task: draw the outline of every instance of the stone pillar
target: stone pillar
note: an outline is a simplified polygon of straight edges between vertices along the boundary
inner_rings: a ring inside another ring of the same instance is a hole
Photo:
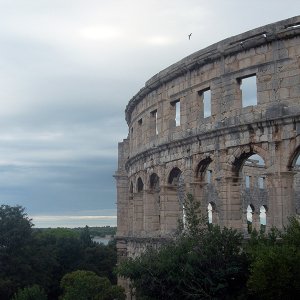
[[[241,231],[243,230],[242,219],[242,211],[241,190],[240,188],[241,184],[241,180],[239,177],[235,177],[231,176],[233,177],[219,178],[220,182],[218,185],[219,186],[220,208],[220,225],[236,229]]]
[[[285,172],[274,173],[268,174],[267,178],[268,182],[269,206],[266,213],[267,217],[267,231],[270,227],[275,226],[281,230],[287,223],[289,216],[295,215],[296,210],[293,192],[293,184],[295,172],[289,171]]]
[[[146,234],[155,235],[156,232],[160,230],[159,217],[160,213],[159,202],[159,197],[160,199],[159,193],[153,189],[149,189],[144,191],[144,200],[145,198],[144,205],[144,230]]]
[[[144,204],[143,206],[144,198],[144,191],[139,191],[141,192],[134,193],[134,198],[133,196],[134,201],[133,208],[133,234],[136,235],[140,235],[143,233],[144,227]]]
[[[191,182],[190,185],[190,189],[195,201],[199,202],[201,206],[201,211],[203,215],[207,215],[207,203],[204,198],[204,189],[207,184],[203,181],[198,181],[196,182]]]
[[[118,148],[118,169],[113,177],[116,179],[117,195],[117,236],[126,236],[128,233],[127,221],[128,219],[128,191],[129,187],[127,174],[125,170],[125,164],[128,151],[129,144],[128,140],[124,140],[123,142],[119,143]]]
[[[254,230],[254,229],[259,232],[260,232],[261,227],[260,220],[260,207],[256,208],[255,209],[255,210],[252,215],[252,230]]]
[[[180,208],[177,189],[177,186],[161,186],[161,193],[160,197],[161,207],[160,221],[161,225],[161,234],[163,235],[167,235],[172,233],[176,231],[178,225],[178,221],[180,217]]]

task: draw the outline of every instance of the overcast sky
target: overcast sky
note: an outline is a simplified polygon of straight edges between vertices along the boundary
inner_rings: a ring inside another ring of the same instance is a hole
[[[127,127],[124,116],[124,110],[127,103],[144,85],[147,80],[161,70],[190,54],[220,40],[260,26],[297,15],[300,11],[300,1],[292,0],[253,0],[249,1],[225,0],[186,0],[182,1],[140,0],[0,0],[0,203],[12,205],[19,204],[25,207],[36,226],[74,226],[116,224],[116,195],[113,175],[117,167],[117,143],[127,136]],[[188,35],[192,31],[192,38],[188,41]]]

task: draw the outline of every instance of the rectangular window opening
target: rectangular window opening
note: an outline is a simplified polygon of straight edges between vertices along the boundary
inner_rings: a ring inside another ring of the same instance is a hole
[[[242,107],[253,106],[257,105],[257,90],[256,79],[256,75],[253,75],[251,76],[239,79],[241,92],[242,92]]]
[[[207,170],[206,175],[206,177],[207,183],[211,183],[212,171],[211,170]]]
[[[263,177],[259,177],[258,180],[258,185],[260,189],[264,189],[265,185],[265,178]]]
[[[180,126],[180,100],[175,101],[171,102],[171,104],[175,109],[175,122],[176,126]]]
[[[157,119],[157,110],[155,110],[151,112],[151,115],[153,127],[155,131],[156,136],[158,134]]]
[[[203,104],[204,118],[206,118],[211,116],[211,90],[209,89],[203,92]]]
[[[139,119],[138,122],[139,125],[142,125],[142,119]]]
[[[250,188],[250,182],[251,176],[246,175],[245,178],[245,186],[246,188]]]

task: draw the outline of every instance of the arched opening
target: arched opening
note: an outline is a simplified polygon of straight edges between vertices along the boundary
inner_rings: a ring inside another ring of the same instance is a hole
[[[209,170],[208,167],[209,165],[212,161],[211,156],[210,158],[209,156],[204,159],[202,159],[199,163],[197,167],[196,173],[196,177],[197,177],[201,180],[207,180],[207,171],[213,172],[211,171],[213,170]]]
[[[247,232],[250,233],[252,232],[253,228],[253,220],[254,208],[252,204],[251,205],[249,204],[247,208]]]
[[[259,231],[261,227],[257,219],[254,214],[254,207],[260,207],[263,205],[267,205],[268,201],[268,198],[266,186],[266,177],[267,175],[265,163],[262,157],[257,154],[253,154],[245,160],[240,173],[242,178],[241,191],[243,207],[246,208],[246,223],[244,227],[247,233],[251,233],[255,229]],[[266,217],[265,219],[265,225],[266,223]]]
[[[265,232],[266,231],[266,227],[267,213],[267,209],[265,205],[262,205],[260,208],[259,218],[260,220],[260,230],[261,232]]]
[[[144,228],[144,184],[141,178],[142,177],[138,177],[136,185],[136,189],[137,193],[134,194],[134,207],[133,212],[134,210],[134,219],[133,230],[135,234],[140,234],[143,232]]]
[[[142,179],[139,177],[137,181],[137,192],[139,192],[143,191],[144,187],[144,185]]]
[[[209,206],[218,201],[218,194],[214,184],[214,177],[212,165],[212,157],[208,156],[201,160],[198,164],[196,169],[194,190],[194,194],[195,200],[201,203],[201,207],[202,211],[209,211],[208,205]],[[211,222],[216,223],[216,218],[210,218],[215,220]]]
[[[288,172],[285,172],[282,177],[285,176],[284,180],[281,181],[284,182],[283,187],[285,191],[284,212],[282,213],[283,217],[283,222],[287,220],[287,218],[294,215],[298,218],[300,217],[300,145],[294,151],[290,158],[287,166]],[[272,212],[270,206],[270,215]]]
[[[151,232],[152,234],[160,229],[160,180],[159,176],[155,173],[150,174],[149,183],[149,191],[147,191],[147,196],[146,200],[144,204],[145,212],[145,231],[147,232]]]
[[[214,202],[209,202],[207,206],[207,210],[208,222],[210,224],[214,224],[218,223],[217,216],[216,206]]]
[[[184,209],[183,209],[185,194],[185,187],[184,180],[182,172],[178,167],[175,167],[170,171],[167,182],[169,184],[164,188],[164,192],[165,196],[164,197],[163,210],[162,214],[164,215],[164,220],[162,220],[163,226],[167,232],[172,232],[176,230],[178,223],[178,219],[181,219],[183,222],[184,214]]]
[[[156,173],[152,173],[154,174],[151,174],[150,179],[150,188],[151,190],[155,190],[155,191],[159,189],[159,178],[157,174]]]
[[[230,200],[233,203],[232,208],[232,215],[234,219],[235,227],[238,229],[243,229],[246,234],[255,229],[259,231],[260,230],[257,217],[255,218],[254,207],[259,207],[263,205],[268,205],[267,178],[267,172],[265,162],[263,158],[252,150],[248,152],[243,152],[240,156],[236,158],[233,164],[233,179],[230,188],[231,195]],[[241,211],[241,206],[242,208],[242,214]]]
[[[178,168],[176,167],[172,169],[169,175],[168,182],[170,185],[177,186],[179,182],[179,179],[181,174],[181,170]]]

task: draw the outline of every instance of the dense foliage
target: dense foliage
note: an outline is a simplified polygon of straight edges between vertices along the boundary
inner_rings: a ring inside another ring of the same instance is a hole
[[[61,282],[61,286],[64,292],[62,299],[65,300],[108,300],[115,299],[122,300],[126,298],[121,287],[111,285],[110,281],[105,277],[101,277],[97,276],[94,272],[88,271],[83,271],[79,270],[67,274],[62,278]]]
[[[47,300],[47,296],[45,292],[42,288],[37,285],[33,285],[33,286],[26,287],[22,289],[18,290],[18,291],[14,296],[12,299],[13,300]]]
[[[234,230],[211,225],[207,225],[207,221],[200,213],[199,204],[194,201],[192,196],[188,195],[185,203],[186,219],[179,225],[180,230],[175,238],[159,249],[148,248],[140,257],[125,260],[118,268],[119,275],[131,279],[132,289],[136,294],[137,299],[267,299],[300,299],[300,223],[295,219],[291,219],[288,227],[282,233],[274,229],[267,235],[254,231],[249,241],[244,240],[240,234]]]
[[[81,232],[63,228],[38,230],[32,228],[33,224],[26,214],[23,208],[19,206],[13,207],[1,204],[0,209],[0,300],[10,300],[14,295],[15,299],[26,299],[25,296],[34,293],[45,291],[49,300],[58,298],[62,293],[60,285],[60,281],[67,274],[79,270],[92,271],[98,276],[106,278],[109,282],[116,283],[116,277],[112,270],[116,264],[116,249],[114,241],[106,245],[94,243],[91,239],[88,226],[80,231]]]
[[[300,223],[296,219],[292,218],[289,225],[283,233],[276,230],[271,231],[267,236],[254,234],[248,246],[248,252],[251,258],[250,275],[248,282],[248,286],[250,294],[254,295],[256,299],[300,299]]]

